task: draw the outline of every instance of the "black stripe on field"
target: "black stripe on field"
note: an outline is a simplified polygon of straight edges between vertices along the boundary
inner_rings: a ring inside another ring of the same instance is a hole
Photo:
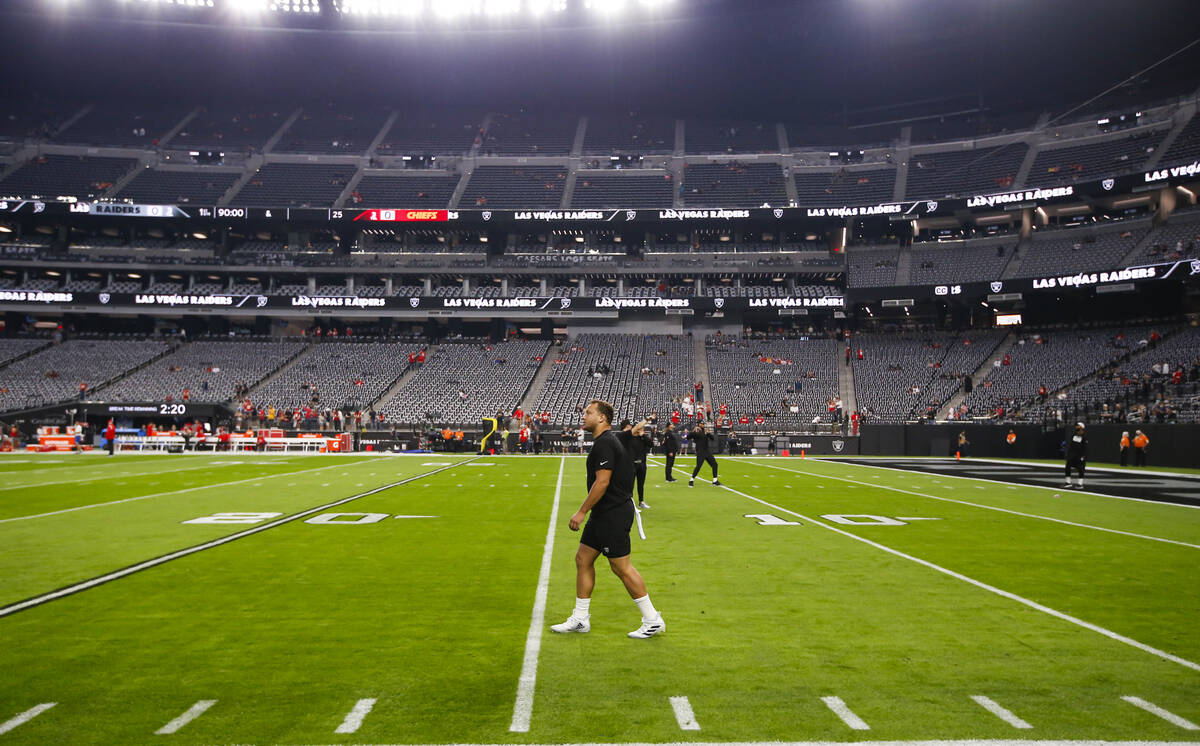
[[[932,476],[963,477],[1066,491],[1063,466],[1049,464],[1041,465],[1014,462],[937,459],[878,458],[864,459],[843,458],[829,459],[827,463],[842,463],[920,473]],[[1085,474],[1085,493],[1191,506],[1200,506],[1200,494],[1197,490],[1197,479],[1193,476],[1171,476],[1162,472],[1150,473],[1139,472],[1134,466],[1127,470],[1111,469],[1086,469]]]
[[[115,580],[212,548],[289,523],[302,518],[436,474],[484,458],[482,454],[473,458],[416,475],[294,514],[276,519],[268,523],[153,558],[83,581],[43,594],[0,607],[0,618],[96,587]]]

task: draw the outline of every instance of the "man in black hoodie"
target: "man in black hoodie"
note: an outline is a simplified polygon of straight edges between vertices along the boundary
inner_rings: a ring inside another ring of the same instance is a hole
[[[689,437],[694,444],[697,462],[689,481],[689,487],[694,486],[694,480],[704,463],[708,463],[712,471],[713,479],[712,483],[715,487],[722,485],[718,480],[718,465],[712,453],[712,441],[714,436],[706,431],[705,423],[701,420],[691,432]]]
[[[1065,475],[1067,488],[1083,489],[1084,474],[1087,455],[1087,440],[1084,423],[1080,422],[1074,426],[1074,432],[1068,437],[1066,445],[1066,460]],[[1071,479],[1071,473],[1074,468],[1078,473],[1078,485],[1073,485]]]

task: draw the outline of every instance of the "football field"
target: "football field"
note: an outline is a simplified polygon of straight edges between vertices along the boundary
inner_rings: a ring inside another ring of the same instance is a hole
[[[960,471],[909,471],[830,459],[721,458],[721,488],[706,481],[665,483],[661,458],[652,458],[644,514],[646,541],[633,538],[633,558],[668,626],[663,636],[633,641],[638,611],[601,558],[589,634],[562,636],[548,630],[573,609],[576,535],[566,524],[585,496],[584,460],[578,456],[199,455],[129,456],[15,454],[0,461],[0,744],[542,744],[892,741],[1200,741],[1200,508],[973,477],[968,461]]]

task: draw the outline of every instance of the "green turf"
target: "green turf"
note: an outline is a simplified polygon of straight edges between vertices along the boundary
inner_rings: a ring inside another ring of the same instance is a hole
[[[240,458],[245,463],[175,471],[210,458],[134,457],[119,465],[80,466],[66,458],[0,467],[17,485],[90,477],[89,468],[136,470],[138,491],[111,490],[105,482],[0,491],[0,516],[34,515],[33,505],[77,507],[146,493],[159,497],[0,524],[0,605],[26,598],[158,555],[247,529],[246,525],[194,525],[181,521],[228,510],[296,513],[454,463],[455,467],[343,505],[336,512],[434,516],[355,525],[288,523],[0,619],[0,722],[45,701],[59,705],[1,737],[0,743],[45,744],[543,743],[1037,738],[1184,741],[1194,734],[1119,700],[1132,694],[1200,723],[1200,673],[884,550],[891,548],[1185,659],[1198,662],[1200,510],[938,477],[813,460],[722,459],[723,490],[703,482],[663,484],[661,466],[651,465],[645,543],[634,538],[634,558],[669,626],[665,635],[643,642],[625,637],[639,623],[636,607],[600,560],[589,635],[542,635],[530,732],[509,732],[559,468],[563,477],[545,624],[561,621],[573,607],[575,534],[565,524],[584,496],[583,460],[577,457],[438,457]],[[820,516],[845,514],[937,518],[898,526],[842,526]],[[969,699],[986,694],[1035,726],[1017,731]],[[219,701],[173,736],[153,732],[203,698]],[[357,734],[333,733],[361,697],[379,700]],[[838,696],[872,728],[853,732],[820,701]],[[687,695],[702,730],[681,732],[668,702]],[[769,514],[803,525],[763,526],[746,514]],[[1195,547],[1100,531],[1087,525],[1137,533]]]

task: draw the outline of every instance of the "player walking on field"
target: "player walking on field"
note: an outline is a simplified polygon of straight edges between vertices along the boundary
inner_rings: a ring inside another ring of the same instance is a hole
[[[1087,456],[1087,447],[1088,443],[1084,423],[1076,423],[1073,434],[1068,438],[1067,445],[1065,476],[1067,488],[1083,489],[1084,474]],[[1078,472],[1078,484],[1073,486],[1071,478],[1072,469]]]
[[[602,554],[608,558],[610,568],[620,579],[641,612],[642,624],[628,636],[643,639],[665,632],[665,621],[650,601],[643,578],[631,562],[630,530],[634,520],[635,509],[632,499],[634,472],[632,461],[616,432],[612,431],[613,407],[607,402],[593,400],[584,411],[583,426],[595,438],[587,459],[587,497],[578,511],[570,517],[569,528],[576,532],[587,519],[575,558],[577,573],[576,608],[565,622],[550,627],[556,633],[587,633],[590,629],[590,601],[595,582],[595,560]],[[641,422],[635,429],[638,436],[647,423]]]

